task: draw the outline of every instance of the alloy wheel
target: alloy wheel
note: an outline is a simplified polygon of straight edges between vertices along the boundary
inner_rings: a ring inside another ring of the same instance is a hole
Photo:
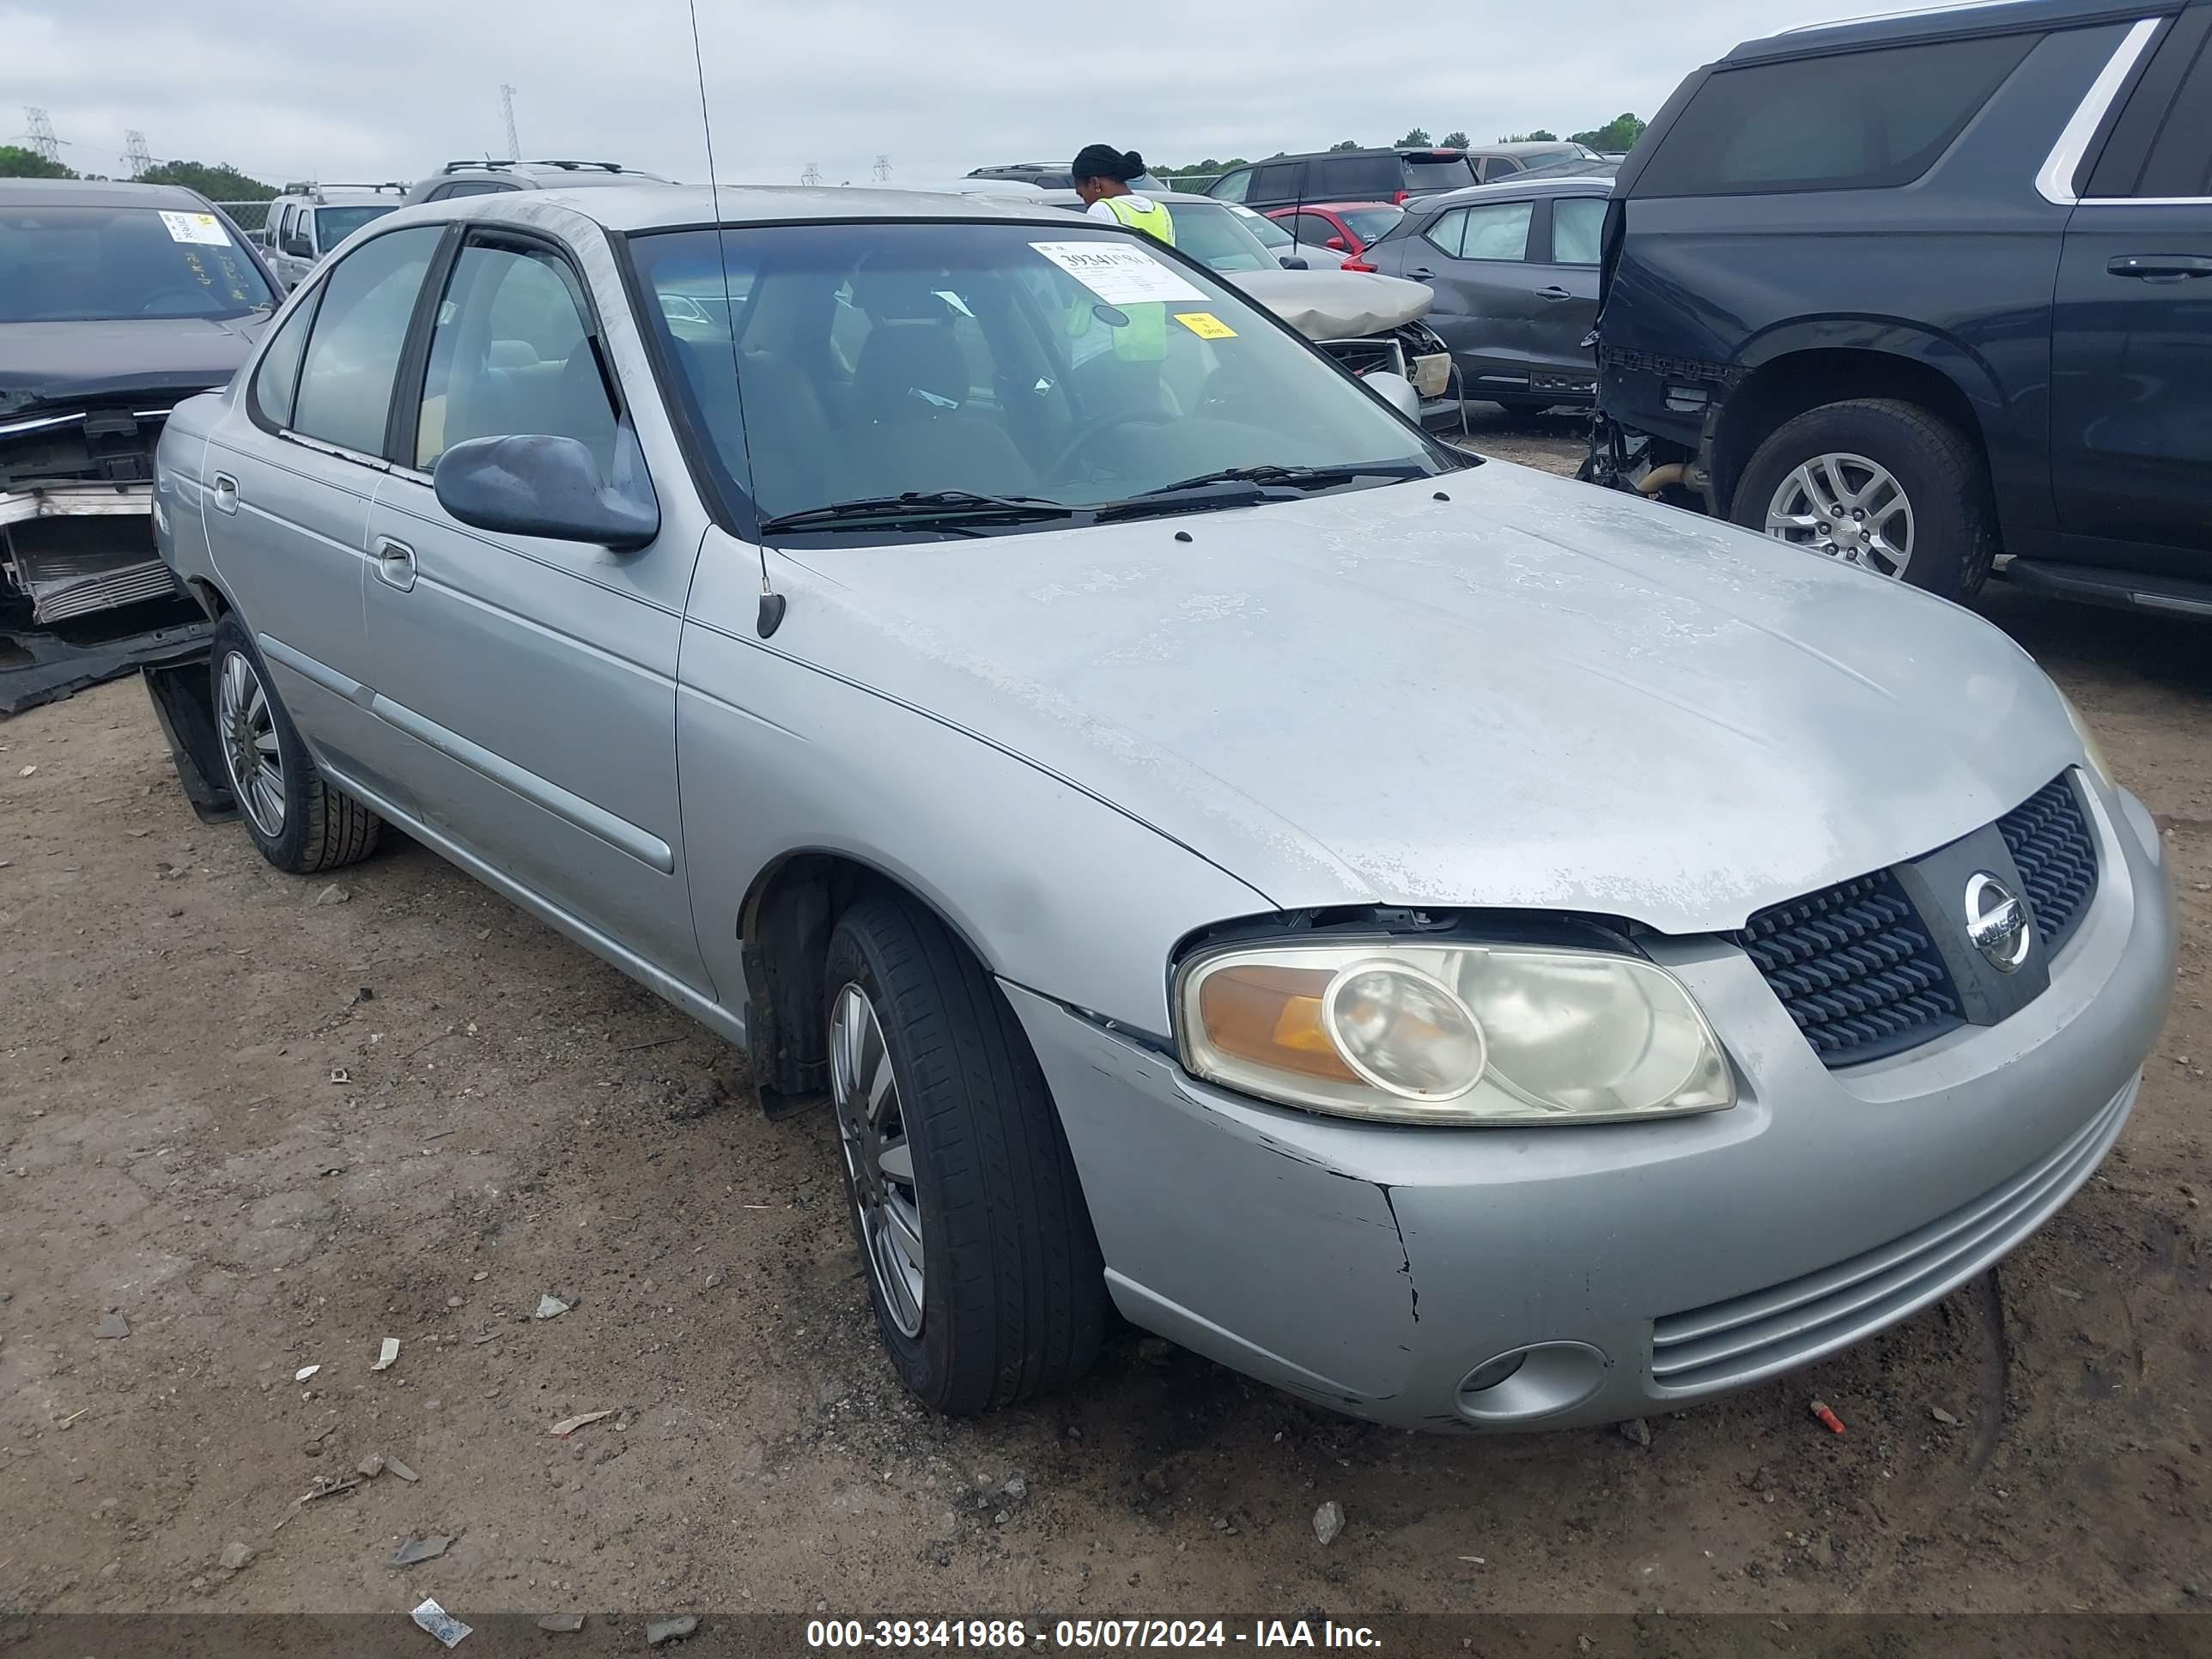
[[[220,675],[217,714],[218,732],[234,795],[262,835],[273,841],[283,834],[285,814],[285,786],[279,740],[274,725],[274,709],[254,664],[240,652],[232,651],[226,655]]]
[[[1889,470],[1861,455],[1833,452],[1811,458],[1786,475],[1777,487],[1766,509],[1766,533],[1782,541],[1895,578],[1903,577],[1912,556],[1914,523],[1912,507],[1903,488]]]
[[[846,1164],[869,1266],[884,1304],[901,1332],[909,1339],[918,1336],[922,1327],[925,1284],[923,1232],[914,1170],[897,1082],[874,1005],[858,984],[847,983],[833,1003],[830,1032],[832,1096]]]

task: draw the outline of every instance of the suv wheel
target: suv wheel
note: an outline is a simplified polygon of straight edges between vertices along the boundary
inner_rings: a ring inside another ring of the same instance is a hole
[[[250,836],[268,863],[291,874],[314,873],[355,862],[374,849],[382,822],[365,806],[325,781],[267,678],[265,666],[235,611],[219,622],[211,643],[212,688],[216,729],[228,776]]]
[[[1859,399],[1819,406],[1785,422],[1754,453],[1735,488],[1733,521],[1805,550],[1842,560],[1958,601],[1971,598],[1986,579],[1995,552],[1994,523],[1983,467],[1974,447],[1957,428],[1917,405],[1893,399]]]
[[[1106,1302],[1101,1257],[1054,1102],[1025,1036],[992,977],[932,915],[899,896],[864,896],[838,920],[830,945],[824,988],[832,1095],[854,1219],[879,1332],[903,1384],[932,1408],[960,1415],[1009,1405],[1067,1383],[1090,1367],[1103,1333]]]

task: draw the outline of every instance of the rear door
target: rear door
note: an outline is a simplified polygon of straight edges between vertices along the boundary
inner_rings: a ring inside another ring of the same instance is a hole
[[[2053,316],[2052,487],[2058,522],[2076,556],[2202,580],[2212,577],[2212,7],[2198,6],[2181,14],[2139,81],[2067,224]]]
[[[392,796],[392,748],[369,713],[362,602],[370,507],[386,468],[381,454],[392,392],[410,317],[445,228],[419,225],[373,238],[351,252],[284,320],[245,390],[210,435],[204,508],[212,560],[227,594],[254,635],[281,698],[304,736],[343,780]]]
[[[1257,210],[1294,204],[1304,198],[1304,179],[1306,163],[1302,160],[1264,164],[1255,168],[1245,204]]]
[[[1370,252],[1370,258],[1385,271],[1428,283],[1437,295],[1435,306],[1422,319],[1449,345],[1462,374],[1466,396],[1519,398],[1529,393],[1531,364],[1534,362],[1537,312],[1546,303],[1535,296],[1528,256],[1537,203],[1525,199],[1453,207],[1436,216],[1415,234],[1392,236]]]

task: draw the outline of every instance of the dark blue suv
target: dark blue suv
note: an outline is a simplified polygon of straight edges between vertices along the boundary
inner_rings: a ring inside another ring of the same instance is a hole
[[[1957,599],[1972,594],[2002,554],[2017,584],[2075,598],[2212,615],[2212,0],[2016,0],[1818,27],[1746,44],[1684,82],[1622,167],[1601,235],[1598,427],[1586,476],[1670,498]]]

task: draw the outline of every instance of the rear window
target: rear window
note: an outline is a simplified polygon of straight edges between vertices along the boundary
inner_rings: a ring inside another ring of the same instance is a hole
[[[1402,161],[1404,184],[1400,187],[1413,192],[1432,193],[1453,190],[1474,185],[1478,181],[1471,161],[1466,156],[1406,156]]]
[[[1388,155],[1363,156],[1340,155],[1317,157],[1309,164],[1308,197],[1352,198],[1392,196],[1401,186],[1394,157]]]
[[[1633,190],[1637,196],[1683,196],[1894,186],[1923,174],[2024,58],[2037,37],[2016,34],[1828,55],[1717,71],[1709,77],[1666,134]]]

